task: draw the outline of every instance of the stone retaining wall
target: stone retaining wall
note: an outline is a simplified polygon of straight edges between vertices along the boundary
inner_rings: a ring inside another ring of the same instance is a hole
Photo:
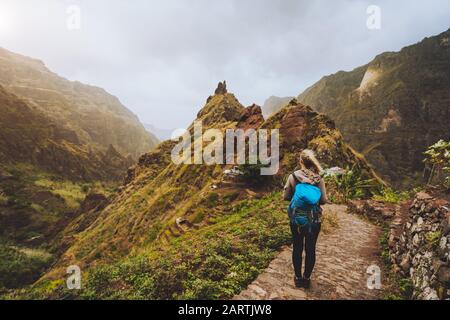
[[[409,210],[409,214],[407,218],[400,234],[390,237],[389,245],[391,260],[402,275],[411,277],[414,287],[414,291],[413,298],[427,300],[450,299],[450,235],[449,231],[450,211],[449,212],[450,204],[447,200],[434,198],[428,193],[420,192],[416,196]]]
[[[363,215],[375,222],[389,226],[389,235],[388,242],[390,259],[394,266],[395,271],[406,277],[410,278],[414,286],[413,299],[424,300],[436,300],[443,299],[450,300],[450,201],[439,197],[434,197],[429,193],[419,192],[415,197],[410,206],[406,207],[377,201],[354,201],[348,205],[351,212]]]

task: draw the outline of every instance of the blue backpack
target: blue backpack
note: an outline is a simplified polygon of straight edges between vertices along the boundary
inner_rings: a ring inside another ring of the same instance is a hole
[[[319,203],[321,196],[321,190],[316,186],[310,184],[304,183],[299,182],[294,173],[293,176],[297,183],[296,185],[294,194],[291,201],[290,207],[292,214],[290,218],[296,225],[303,226],[310,223],[314,222],[315,217],[319,211]]]

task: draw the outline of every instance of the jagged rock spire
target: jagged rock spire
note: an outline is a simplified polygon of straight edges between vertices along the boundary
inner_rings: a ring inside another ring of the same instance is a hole
[[[216,96],[218,94],[226,94],[227,92],[226,83],[225,79],[223,82],[219,82],[218,85],[218,86],[215,91]]]

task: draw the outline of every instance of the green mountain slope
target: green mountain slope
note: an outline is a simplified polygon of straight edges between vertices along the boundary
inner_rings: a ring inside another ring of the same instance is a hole
[[[325,77],[298,96],[300,102],[313,106],[315,110],[325,113],[335,120],[337,125],[350,145],[366,156],[368,160],[382,175],[396,185],[407,186],[419,182],[424,167],[422,162],[423,154],[427,147],[440,139],[450,139],[449,121],[450,115],[450,29],[440,35],[424,39],[420,43],[403,48],[400,52],[388,52],[381,54],[368,64],[347,72],[342,71]]]
[[[19,163],[29,163],[42,169],[72,180],[101,180],[110,181],[120,179],[127,167],[134,162],[130,159],[126,159],[117,152],[112,145],[103,153],[81,142],[78,138],[76,132],[60,125],[55,121],[41,114],[39,110],[31,107],[24,101],[0,86],[0,160],[3,165],[13,165]]]

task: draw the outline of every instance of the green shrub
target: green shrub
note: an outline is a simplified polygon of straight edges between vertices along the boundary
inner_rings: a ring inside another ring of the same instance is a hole
[[[374,195],[373,198],[374,200],[387,202],[394,203],[398,203],[409,199],[410,197],[409,193],[404,191],[396,191],[391,188],[387,187],[383,187],[380,191],[380,192]]]
[[[22,249],[5,245],[0,245],[0,287],[11,288],[17,288],[31,283],[37,279],[44,270],[46,266],[48,266],[52,259],[51,255],[39,251],[28,249]]]
[[[408,298],[412,296],[414,288],[414,286],[411,278],[403,278],[399,280],[399,284],[400,290],[402,294],[405,298]]]
[[[217,204],[219,199],[219,195],[215,192],[210,192],[207,197],[204,199],[203,203],[206,207],[210,208],[214,208]]]
[[[327,186],[330,190],[330,194],[334,194],[334,198],[336,202],[341,203],[341,202],[345,203],[349,200],[358,199],[366,197],[371,194],[373,189],[376,187],[374,179],[363,179],[358,171],[355,168],[348,170],[343,174],[326,176],[325,179]]]
[[[425,236],[425,238],[429,244],[433,246],[437,246],[438,243],[442,235],[443,234],[439,231],[434,231],[436,232],[428,232]]]
[[[428,183],[432,182],[434,178],[438,178],[439,184],[442,180],[442,182],[445,187],[450,188],[450,142],[439,140],[438,142],[428,148],[426,152],[424,152],[425,157],[424,162],[431,166],[431,171],[429,176]]]
[[[202,222],[204,219],[206,215],[206,211],[201,208],[199,208],[195,213],[191,221],[193,224],[197,224]]]

